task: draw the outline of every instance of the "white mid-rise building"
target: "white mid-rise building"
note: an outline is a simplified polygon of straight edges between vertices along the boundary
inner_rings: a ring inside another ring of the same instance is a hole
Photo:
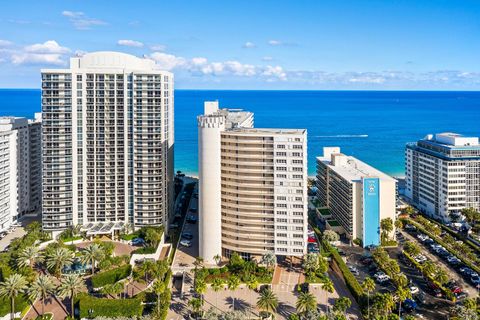
[[[56,233],[74,225],[82,225],[88,234],[110,233],[123,227],[126,223],[137,228],[142,226],[166,224],[174,204],[173,180],[174,112],[173,89],[173,76],[170,72],[160,71],[152,60],[115,52],[95,52],[72,58],[68,69],[42,69],[43,153],[43,229]]]
[[[31,120],[19,117],[0,117],[0,232],[7,230],[12,223],[16,222],[24,215],[37,213],[41,205],[41,181],[39,178],[41,174],[41,132],[39,129],[41,125],[41,119]]]
[[[352,240],[361,239],[364,246],[380,245],[380,224],[383,219],[390,218],[395,222],[396,198],[396,180],[384,173],[353,157],[342,154],[339,147],[325,147],[323,157],[317,157],[317,197],[321,206],[328,207],[333,218],[342,228],[348,238]]]
[[[463,208],[473,208],[480,211],[480,146],[478,137],[467,137],[453,133],[442,133],[433,135],[429,135],[415,143],[407,144],[405,152],[406,182],[405,194],[419,210],[434,218],[449,222],[450,213],[459,213]]]
[[[269,251],[281,256],[301,256],[306,253],[307,235],[307,132],[303,129],[258,129],[253,127],[253,113],[234,109],[219,109],[218,102],[205,102],[205,114],[198,117],[199,151],[199,242],[200,256],[208,262],[213,262],[216,255],[229,257],[234,251],[246,259],[256,259]]]

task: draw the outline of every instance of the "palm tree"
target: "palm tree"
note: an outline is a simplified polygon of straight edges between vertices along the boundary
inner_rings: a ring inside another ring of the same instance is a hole
[[[51,294],[54,292],[55,286],[50,276],[41,274],[31,283],[28,289],[28,295],[31,301],[33,302],[38,299],[41,299],[42,303],[42,316],[44,315],[44,311],[45,301],[49,296]]]
[[[46,263],[48,268],[54,271],[55,276],[59,277],[61,272],[61,271],[66,264],[72,263],[74,259],[74,255],[71,251],[66,248],[60,247],[61,248],[57,248],[46,257]]]
[[[188,305],[192,307],[192,311],[197,315],[198,318],[198,314],[201,310],[202,306],[202,300],[198,298],[193,298],[189,300]]]
[[[71,308],[71,316],[74,317],[74,299],[76,294],[86,289],[86,287],[81,277],[75,274],[71,274],[63,277],[59,286],[58,291],[59,295],[63,298],[68,296],[70,298]]]
[[[260,295],[257,301],[257,306],[260,311],[264,311],[270,314],[274,313],[278,307],[279,303],[277,296],[275,295],[271,289],[267,288],[268,289],[263,290]]]
[[[341,297],[335,301],[334,308],[333,308],[335,312],[340,313],[343,315],[345,315],[346,310],[351,306],[352,302],[349,298],[345,297]]]
[[[314,295],[310,293],[306,292],[301,292],[298,297],[297,301],[296,302],[296,306],[297,312],[302,313],[303,313],[315,310],[317,306],[317,303]]]
[[[124,282],[119,281],[119,282],[114,283],[112,284],[108,284],[102,287],[101,292],[101,293],[105,295],[109,295],[115,298],[117,298],[118,294],[122,293],[124,291],[125,287]]]
[[[400,319],[401,317],[401,308],[402,302],[408,298],[411,298],[411,294],[410,290],[404,287],[398,287],[395,293],[398,299],[399,303],[399,313],[398,315]]]
[[[380,228],[382,232],[381,234],[382,242],[384,242],[388,240],[390,232],[393,231],[394,225],[393,220],[390,218],[385,218],[380,221]]]
[[[321,286],[322,290],[325,291],[326,295],[326,303],[327,311],[329,307],[328,302],[328,293],[333,293],[334,291],[334,287],[333,283],[330,278],[326,278],[322,281]]]
[[[448,275],[444,269],[439,269],[436,274],[435,276],[435,280],[439,282],[442,285],[449,281],[449,279],[450,279]]]
[[[217,265],[219,265],[222,259],[221,255],[219,254],[218,254],[213,257],[213,258]]]
[[[104,259],[105,255],[105,254],[102,248],[97,244],[91,244],[83,249],[82,252],[81,261],[86,264],[86,263],[90,262],[91,264],[91,270],[92,276],[95,272],[95,263],[100,261],[100,260]]]
[[[230,276],[227,281],[227,286],[230,291],[232,291],[233,307],[234,312],[235,310],[235,297],[233,293],[239,286],[240,285],[240,281],[238,277],[236,276]]]
[[[305,271],[305,273],[313,272],[318,268],[319,260],[319,255],[315,253],[307,253],[309,254],[305,255],[303,262],[303,267]]]
[[[42,256],[38,247],[33,246],[29,246],[20,251],[18,258],[16,260],[17,266],[21,268],[28,267],[33,268],[37,262],[41,262],[42,260]]]
[[[423,267],[423,271],[426,275],[430,276],[437,273],[437,265],[434,264],[431,260],[427,260],[424,264]]]
[[[366,277],[362,284],[362,288],[367,292],[368,314],[368,319],[370,319],[370,293],[374,291],[375,289],[375,283],[372,278],[368,277]]]
[[[11,274],[5,281],[0,283],[0,297],[6,297],[10,298],[11,304],[11,319],[13,320],[15,317],[15,304],[14,300],[19,294],[23,292],[27,285],[27,281],[22,275],[18,274]]]
[[[197,279],[195,282],[194,288],[196,293],[200,295],[202,302],[203,305],[203,295],[205,292],[207,287],[205,281],[200,279]]]
[[[269,251],[263,255],[261,259],[261,263],[266,265],[268,269],[269,268],[270,268],[276,264],[276,257],[274,253],[275,252]]]
[[[215,303],[215,307],[217,308],[218,300],[218,292],[223,289],[224,285],[224,281],[220,278],[215,278],[213,281],[211,286],[212,290],[216,293],[215,298],[216,299]]]
[[[201,257],[196,257],[194,262],[193,263],[194,267],[195,265],[195,271],[199,268],[203,267],[204,259]]]
[[[164,282],[158,279],[153,283],[152,288],[153,292],[156,294],[157,298],[157,314],[160,314],[161,310],[161,296],[165,290],[165,286]]]

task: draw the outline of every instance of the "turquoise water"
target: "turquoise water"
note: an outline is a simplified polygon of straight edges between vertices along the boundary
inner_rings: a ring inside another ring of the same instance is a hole
[[[175,168],[194,175],[197,171],[197,139],[196,116],[203,112],[203,100],[219,100],[221,107],[240,108],[255,112],[255,127],[292,128],[308,128],[309,175],[315,174],[315,157],[322,154],[322,146],[340,146],[345,153],[355,156],[385,172],[394,175],[404,175],[404,149],[405,143],[418,140],[427,134],[446,131],[458,132],[468,135],[480,135],[480,92],[432,92],[376,91],[218,91],[196,90],[175,90]],[[0,115],[12,115],[32,117],[34,112],[40,111],[40,90],[0,90]]]

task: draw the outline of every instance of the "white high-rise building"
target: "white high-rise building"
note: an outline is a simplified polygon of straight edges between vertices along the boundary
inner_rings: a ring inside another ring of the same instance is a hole
[[[37,212],[40,208],[41,204],[40,200],[41,180],[39,179],[41,168],[40,161],[41,153],[40,149],[41,137],[41,133],[39,129],[41,124],[41,119],[29,120],[25,118],[15,117],[0,117],[0,232],[7,230],[12,223],[16,222],[24,215]]]
[[[406,182],[406,195],[418,209],[432,217],[448,222],[451,213],[458,213],[464,208],[473,208],[480,211],[480,146],[478,137],[467,137],[453,133],[441,133],[433,135],[429,135],[415,143],[407,144],[405,152]]]
[[[70,59],[70,69],[42,69],[43,155],[43,228],[55,233],[74,225],[82,225],[88,234],[109,234],[121,228],[127,223],[135,227],[166,224],[174,204],[173,179],[174,113],[173,88],[173,74],[158,70],[153,60],[115,52],[94,52]]]
[[[380,245],[380,221],[389,217],[395,223],[396,197],[396,180],[382,172],[353,157],[342,154],[339,147],[325,147],[323,157],[317,157],[317,197],[321,206],[328,207],[333,218],[342,228],[347,237],[352,240],[361,239],[364,246]]]
[[[272,252],[281,256],[301,256],[306,253],[307,235],[307,132],[303,129],[253,129],[253,113],[235,109],[219,109],[218,102],[205,102],[205,114],[198,117],[199,151],[199,240],[200,256],[212,264],[216,255],[229,257],[234,251],[246,259],[258,258],[267,252]]]

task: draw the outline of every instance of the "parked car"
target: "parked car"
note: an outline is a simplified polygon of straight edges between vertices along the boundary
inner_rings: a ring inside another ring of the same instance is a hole
[[[176,223],[173,223],[169,225],[170,230],[171,229],[175,229],[179,227],[180,226]]]
[[[413,285],[410,285],[409,288],[410,292],[412,295],[416,294],[420,292],[419,288]]]
[[[359,271],[355,266],[349,265],[348,267],[350,271],[352,274],[357,276],[359,275]]]
[[[477,275],[479,274],[472,276],[471,276],[470,280],[472,283],[473,284],[476,286],[480,285],[480,277]]]
[[[425,294],[421,292],[420,292],[413,297],[416,302],[423,305],[427,304],[427,302]]]
[[[180,245],[184,246],[185,247],[190,247],[192,243],[190,242],[192,241],[188,240],[185,239],[180,241]]]
[[[317,241],[315,237],[316,236],[308,236],[308,242],[311,243],[316,243]]]
[[[431,282],[429,282],[428,281],[427,286],[429,293],[436,297],[442,297],[442,292],[439,287],[435,284]]]
[[[189,232],[183,232],[185,233],[181,233],[183,234],[181,235],[183,239],[192,240],[193,238],[193,234]]]
[[[411,299],[406,299],[402,304],[402,308],[407,312],[411,312],[417,309],[418,306],[415,300]]]
[[[462,299],[464,299],[468,297],[468,294],[464,292],[459,292],[461,293],[456,293],[454,294],[457,300]]]
[[[137,238],[132,239],[131,244],[134,245],[143,245],[145,242],[146,241],[142,238],[137,237]]]
[[[416,229],[416,227],[414,225],[410,224],[406,224],[404,228],[406,229],[404,230],[411,231],[415,231]]]
[[[186,219],[188,223],[194,224],[196,223],[198,219],[197,217],[193,215],[191,215],[187,216],[187,219]]]
[[[427,261],[427,259],[424,255],[420,254],[416,256],[415,255],[414,259],[416,262],[422,264]]]

